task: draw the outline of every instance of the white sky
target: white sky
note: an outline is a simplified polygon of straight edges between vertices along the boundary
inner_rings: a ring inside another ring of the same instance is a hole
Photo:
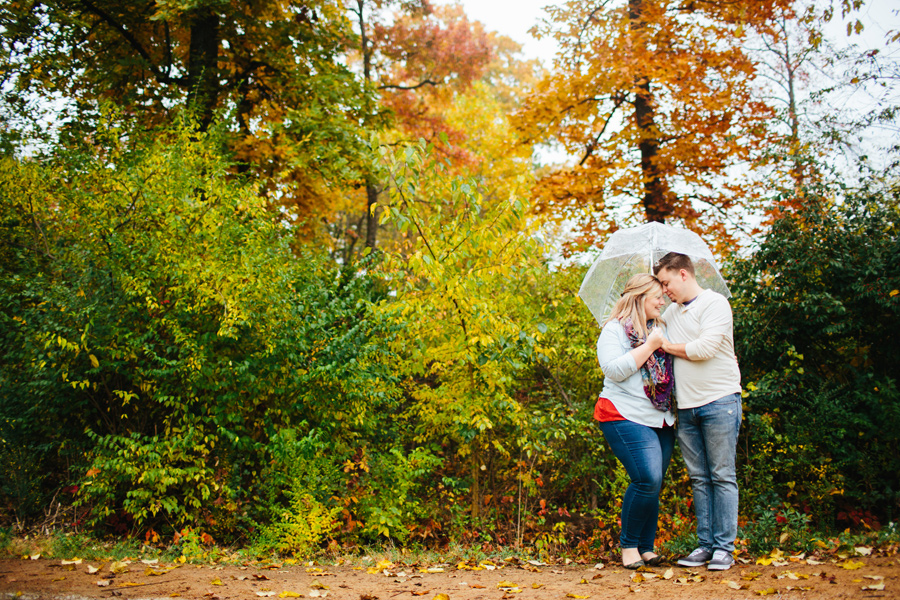
[[[501,33],[523,44],[523,52],[530,58],[539,58],[549,67],[556,50],[556,44],[548,38],[536,40],[527,32],[546,15],[542,7],[558,4],[550,0],[458,0],[470,18],[484,23],[488,29]],[[884,36],[889,30],[900,31],[900,4],[895,0],[868,0],[859,16],[865,26],[865,31],[861,37],[854,36],[852,41],[864,47],[875,48],[883,48]],[[836,42],[846,40],[846,26],[837,15],[829,32]]]
[[[530,36],[528,32],[544,16],[543,7],[555,3],[547,0],[459,0],[467,15],[472,19],[482,22],[488,30],[495,31],[513,39],[523,45],[523,53],[530,58],[539,58],[548,68],[556,51],[556,43],[548,38],[537,40]]]

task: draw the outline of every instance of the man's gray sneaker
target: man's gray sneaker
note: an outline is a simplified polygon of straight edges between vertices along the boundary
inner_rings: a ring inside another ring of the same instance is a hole
[[[713,558],[713,553],[706,549],[701,547],[696,549],[687,556],[677,561],[678,566],[691,567],[698,567],[703,565]]]
[[[734,562],[732,554],[723,550],[716,550],[713,555],[712,559],[707,566],[708,570],[721,571],[730,569]]]

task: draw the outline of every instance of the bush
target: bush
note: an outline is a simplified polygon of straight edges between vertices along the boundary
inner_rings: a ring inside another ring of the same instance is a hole
[[[900,508],[900,489],[896,475],[900,470],[900,458],[894,450],[900,442],[900,403],[896,367],[900,358],[900,276],[895,265],[900,264],[900,213],[897,189],[886,191],[847,194],[840,203],[829,199],[822,190],[808,193],[799,212],[779,217],[757,251],[746,260],[736,262],[731,270],[736,347],[744,379],[746,416],[741,453],[745,509],[766,510],[782,501],[813,518],[816,526],[831,527],[843,507],[870,509],[891,520]],[[774,493],[774,502],[759,500]]]
[[[242,538],[262,509],[256,500],[272,482],[258,479],[272,459],[279,429],[301,426],[323,431],[333,454],[347,453],[364,438],[389,437],[389,407],[398,395],[388,366],[391,354],[376,342],[383,329],[368,310],[379,294],[371,279],[330,264],[320,250],[290,250],[291,233],[249,184],[231,176],[216,133],[202,134],[187,123],[154,132],[129,131],[110,126],[82,145],[66,149],[43,161],[4,160],[0,183],[4,234],[0,254],[0,341],[5,359],[0,367],[0,455],[2,507],[35,516],[61,486],[80,484],[81,501],[93,510],[93,522],[125,532],[171,533],[190,526],[226,539]]]

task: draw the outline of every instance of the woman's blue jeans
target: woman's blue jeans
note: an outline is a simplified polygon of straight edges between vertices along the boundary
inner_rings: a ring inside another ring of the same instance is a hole
[[[659,496],[666,471],[672,455],[675,439],[674,427],[652,428],[626,420],[600,423],[600,427],[613,452],[625,469],[631,481],[625,493],[622,504],[620,544],[622,548],[637,548],[641,554],[654,550],[659,510]]]
[[[678,410],[678,441],[692,484],[699,545],[711,551],[716,550],[733,551],[738,527],[738,508],[739,494],[736,473],[736,448],[742,417],[741,394],[733,394],[696,408]]]

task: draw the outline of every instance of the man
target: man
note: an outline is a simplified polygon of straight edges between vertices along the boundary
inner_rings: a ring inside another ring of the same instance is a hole
[[[678,414],[677,438],[692,482],[699,547],[677,563],[682,566],[697,567],[706,564],[709,570],[727,570],[732,566],[738,516],[738,490],[735,465],[737,440],[742,416],[740,375],[733,343],[733,319],[729,302],[720,294],[700,287],[695,278],[694,266],[689,256],[670,252],[654,266],[654,272],[663,286],[663,290],[674,303],[664,313],[668,340],[662,348],[675,357],[674,368]]]

